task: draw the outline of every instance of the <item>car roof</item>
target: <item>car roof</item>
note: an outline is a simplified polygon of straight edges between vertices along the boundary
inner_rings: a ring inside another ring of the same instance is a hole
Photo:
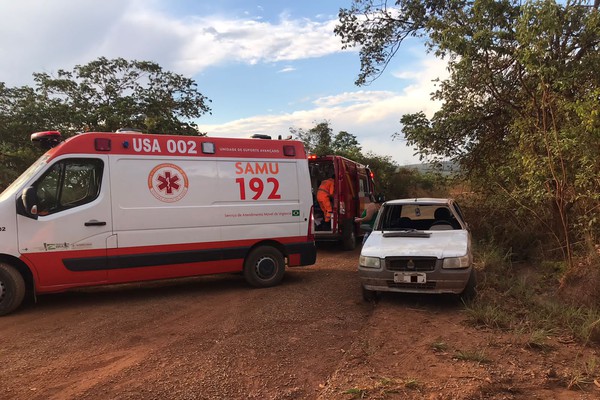
[[[409,204],[428,205],[426,204],[433,205],[446,205],[454,202],[454,200],[450,198],[407,198],[403,199],[397,199],[385,201],[387,205],[398,205]]]

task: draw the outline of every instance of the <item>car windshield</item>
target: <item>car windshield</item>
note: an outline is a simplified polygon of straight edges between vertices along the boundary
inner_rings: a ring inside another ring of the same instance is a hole
[[[455,217],[447,204],[386,204],[380,213],[375,230],[388,231],[403,231],[416,230],[420,231],[427,230],[445,230],[460,229],[460,224]]]

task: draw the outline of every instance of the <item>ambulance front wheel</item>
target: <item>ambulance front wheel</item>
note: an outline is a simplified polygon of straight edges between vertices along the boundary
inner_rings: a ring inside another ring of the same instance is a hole
[[[16,309],[22,302],[24,298],[26,289],[24,280],[20,273],[14,268],[8,264],[0,263],[0,315],[4,315],[9,313]]]
[[[284,258],[281,252],[275,248],[270,246],[262,246],[256,248],[250,252],[245,261],[244,266],[244,277],[249,284],[255,287],[267,287],[274,286],[280,283],[283,278],[285,271],[285,263]]]

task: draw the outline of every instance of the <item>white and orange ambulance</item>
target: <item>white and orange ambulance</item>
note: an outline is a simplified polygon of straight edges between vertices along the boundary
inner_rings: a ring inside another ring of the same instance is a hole
[[[312,265],[317,258],[314,242],[311,186],[306,154],[302,142],[282,140],[239,139],[145,134],[134,132],[110,133],[82,133],[61,142],[58,131],[34,133],[31,139],[51,148],[0,195],[0,315],[11,312],[21,304],[27,290],[35,294],[58,292],[79,287],[242,271],[250,286],[267,287],[281,283],[286,267]]]

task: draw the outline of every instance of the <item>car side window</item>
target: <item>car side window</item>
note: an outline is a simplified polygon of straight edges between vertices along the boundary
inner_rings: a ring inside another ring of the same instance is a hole
[[[48,215],[88,203],[96,199],[99,196],[104,164],[100,159],[68,159],[59,161],[50,167],[48,171],[34,184],[38,201],[38,215]]]

